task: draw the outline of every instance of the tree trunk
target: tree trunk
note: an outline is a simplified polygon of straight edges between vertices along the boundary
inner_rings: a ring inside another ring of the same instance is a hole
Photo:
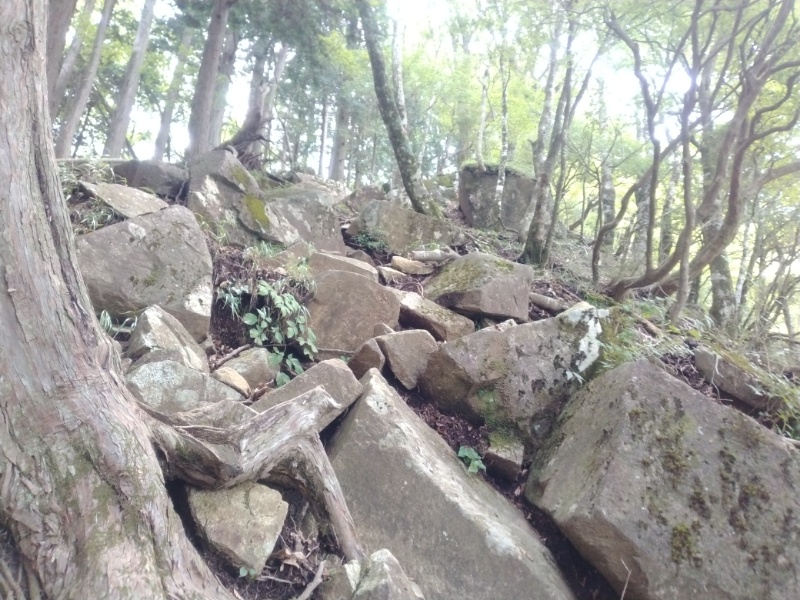
[[[484,71],[483,75],[480,81],[481,85],[481,104],[476,147],[476,152],[475,156],[479,172],[483,174],[486,170],[484,156],[485,133],[487,124],[489,109],[488,96],[488,92],[490,77],[488,66]]]
[[[77,0],[50,0],[47,4],[47,32],[46,65],[48,94],[53,95],[61,66],[66,40],[66,36],[77,5]]]
[[[111,19],[116,0],[105,0],[100,22],[98,24],[90,58],[83,72],[74,97],[65,112],[59,128],[58,135],[55,145],[55,153],[57,158],[69,158],[74,135],[89,100],[96,74],[100,63],[102,48],[105,37],[106,30]]]
[[[510,68],[506,64],[504,58],[504,48],[500,55],[500,75],[502,88],[501,93],[501,136],[500,159],[498,165],[498,175],[495,188],[494,199],[494,204],[497,208],[498,217],[502,227],[502,222],[503,208],[502,203],[506,177],[506,168],[508,161],[509,150],[508,133],[508,87],[511,75]]]
[[[440,217],[442,212],[438,205],[433,202],[429,193],[422,184],[418,164],[410,146],[408,137],[402,127],[402,123],[394,97],[388,81],[384,56],[380,44],[380,34],[369,0],[354,0],[361,19],[365,42],[370,59],[376,96],[380,112],[388,133],[389,140],[393,149],[406,191],[413,207],[418,212]]]
[[[55,123],[61,105],[62,106],[67,89],[72,78],[83,44],[83,39],[81,35],[81,31],[82,27],[78,27],[62,62],[53,91],[50,92],[49,99],[49,104],[51,116]],[[89,24],[95,7],[95,0],[86,0],[84,6],[81,11],[80,20],[83,24]]]
[[[238,0],[215,0],[202,57],[192,102],[188,128],[190,137],[190,144],[186,151],[186,158],[190,159],[210,150],[210,123],[220,59],[225,39],[225,33],[231,8]]]
[[[153,159],[159,161],[163,159],[170,136],[170,131],[175,107],[179,99],[185,71],[186,62],[190,53],[195,32],[192,28],[186,26],[183,31],[176,56],[176,65],[173,72],[171,81],[164,100],[164,105],[161,112],[160,127],[156,138]]]
[[[349,114],[347,104],[347,100],[342,93],[337,98],[337,107],[335,121],[335,129],[332,144],[332,148],[329,169],[329,179],[340,182],[344,180],[347,153]]]
[[[611,166],[608,161],[604,161],[601,165],[600,169],[599,204],[603,223],[609,222],[613,220],[616,212],[616,195]],[[613,247],[615,239],[612,233],[605,242],[606,249]],[[637,224],[639,219],[637,215]]]
[[[69,599],[169,600],[234,599],[234,595],[221,586],[188,539],[167,495],[159,457],[170,467],[170,473],[198,486],[228,486],[285,471],[290,463],[300,462],[299,479],[313,490],[314,506],[324,502],[347,556],[361,556],[339,488],[316,433],[343,409],[319,388],[276,411],[268,411],[235,428],[223,430],[180,422],[180,414],[167,418],[138,406],[119,374],[119,359],[109,340],[101,333],[77,264],[69,219],[57,176],[48,117],[44,52],[45,9],[44,0],[5,0],[0,8],[0,53],[0,95],[5,101],[0,116],[0,198],[0,258],[5,282],[0,293],[0,326],[4,340],[0,347],[0,444],[2,479],[0,511],[26,572],[24,596]],[[204,422],[202,415],[190,414],[193,423]]]
[[[222,140],[222,133],[227,105],[227,95],[234,72],[236,56],[240,37],[235,29],[229,28],[225,37],[224,47],[220,59],[216,81],[209,133],[209,147],[213,148],[219,146]]]
[[[403,43],[404,33],[401,29],[397,20],[393,20],[392,53],[392,77],[394,86],[397,109],[400,116],[401,124],[407,135],[408,132],[408,120],[405,99],[403,68]]]
[[[328,129],[328,96],[324,95],[322,100],[321,113],[321,129],[319,151],[319,155],[317,172],[318,176],[322,177],[324,162],[325,147],[328,134],[327,127]]]
[[[142,11],[133,46],[111,120],[103,155],[113,158],[119,158],[125,144],[130,116],[136,97],[145,55],[147,49],[156,0],[146,0]]]

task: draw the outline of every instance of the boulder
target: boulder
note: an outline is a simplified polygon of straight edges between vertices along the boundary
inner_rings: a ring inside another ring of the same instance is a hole
[[[288,510],[288,504],[284,502],[279,492],[254,482],[246,482],[229,489],[213,490],[189,489],[188,500],[191,513],[200,533],[210,546],[229,561],[234,568],[245,570],[256,575],[260,573],[278,541]]]
[[[393,203],[380,200],[374,200],[365,206],[356,219],[352,221],[347,231],[348,235],[368,234],[384,242],[391,253],[400,254],[428,244],[449,245],[463,245],[465,239],[462,232],[449,222],[403,208]]]
[[[355,353],[350,359],[347,364],[357,379],[361,379],[370,369],[376,369],[380,372],[385,365],[386,359],[376,339],[373,338],[366,341]]]
[[[286,384],[270,392],[251,406],[255,411],[262,412],[273,406],[294,398],[321,385],[329,395],[341,406],[346,407],[353,403],[363,390],[361,385],[344,362],[339,359],[331,359],[316,364]]]
[[[438,350],[438,346],[431,334],[423,330],[409,330],[380,336],[375,339],[383,354],[390,369],[399,382],[408,390],[415,388],[420,375],[424,372],[430,355]]]
[[[363,574],[353,596],[353,600],[424,600],[424,597],[416,584],[410,580],[397,560],[389,550],[384,549],[374,552],[365,563],[363,570]]]
[[[322,252],[316,252],[311,255],[308,264],[312,275],[315,276],[327,271],[333,270],[350,272],[365,276],[375,281],[378,281],[378,272],[376,268],[369,264],[360,260],[343,256],[330,254]]]
[[[269,221],[264,211],[261,191],[256,181],[232,153],[224,150],[216,150],[196,157],[189,164],[189,183],[186,206],[219,237],[224,237],[224,243],[244,247],[251,246],[262,238],[243,222],[261,221],[264,227],[268,229]]]
[[[510,437],[499,435],[490,435],[489,446],[483,457],[483,461],[489,473],[510,482],[515,482],[521,471],[524,458],[524,445],[520,442]]]
[[[341,354],[357,350],[363,342],[373,337],[373,329],[376,323],[385,323],[392,327],[398,326],[399,302],[392,292],[369,278],[353,273],[341,271],[327,271],[314,278],[316,288],[315,295],[307,304],[309,315],[308,326],[316,336],[321,357],[337,356]]]
[[[128,219],[159,211],[169,206],[168,204],[154,195],[146,192],[122,185],[109,183],[99,183],[79,182],[80,189],[86,194],[103,202],[124,218]]]
[[[381,280],[388,285],[394,283],[401,282],[407,278],[406,274],[390,267],[378,266],[377,269],[380,275]]]
[[[329,203],[321,201],[318,197],[322,192],[296,186],[288,188],[275,189],[263,193],[264,201],[259,205],[254,203],[250,211],[244,213],[243,223],[262,239],[281,243],[288,247],[298,241],[305,241],[318,250],[335,251],[344,255],[346,251],[339,224],[338,216]],[[266,221],[259,215],[263,211]]]
[[[645,600],[678,600],[693,598],[781,600],[796,597],[800,586],[800,453],[779,437],[737,410],[713,402],[644,359],[604,373],[575,395],[562,415],[547,447],[537,455],[525,491],[526,497],[547,512],[584,557],[596,566],[619,593],[625,586],[630,597]]]
[[[373,261],[369,254],[359,249],[348,249],[347,254],[348,257],[354,259],[367,263],[371,266],[375,266],[374,265]]]
[[[758,377],[757,368],[747,364],[742,364],[745,359],[741,358],[736,362],[724,353],[718,353],[704,346],[698,346],[695,350],[694,355],[696,368],[707,382],[754,409],[769,411],[781,406],[782,399],[771,396]]]
[[[116,176],[123,178],[128,186],[132,188],[137,188],[149,191],[161,197],[176,198],[188,178],[188,172],[176,165],[159,161],[147,160],[131,160],[114,165],[113,170]]]
[[[208,335],[212,303],[212,263],[203,233],[192,213],[182,206],[173,206],[164,210],[111,225],[76,238],[78,261],[95,310],[106,310],[113,317],[123,320],[156,304],[179,320],[195,340],[201,341]]]
[[[400,309],[399,322],[401,326],[409,328],[423,329],[431,333],[437,341],[450,341],[475,332],[475,325],[472,320],[439,305],[414,292],[391,289],[400,300]]]
[[[331,461],[363,544],[369,553],[385,547],[399,560],[408,576],[417,583],[426,598],[514,600],[531,597],[541,600],[574,598],[548,552],[518,510],[479,478],[470,474],[443,440],[419,418],[374,369],[363,378],[364,392],[348,413],[330,447]]]
[[[270,351],[265,348],[257,348],[259,347],[246,350],[236,357],[226,362],[225,365],[235,371],[244,378],[251,389],[255,389],[264,384],[273,380],[279,372],[280,368],[279,364],[273,364]]]
[[[357,189],[344,199],[343,203],[353,215],[357,215],[369,204],[374,201],[388,201],[387,195],[381,188],[373,186],[365,186]]]
[[[177,319],[158,306],[151,306],[140,315],[134,328],[127,348],[123,356],[133,361],[132,367],[135,368],[143,364],[167,360],[176,362],[203,373],[208,373],[208,364],[206,355],[202,348],[186,330]]]
[[[601,321],[607,312],[597,309],[586,303],[581,303],[553,318],[503,329],[486,329],[444,344],[430,357],[425,371],[419,381],[421,393],[445,411],[460,414],[477,424],[488,423],[492,428],[508,427],[530,447],[540,446],[567,399],[589,375],[600,354]]]
[[[508,261],[492,255],[477,252],[462,256],[449,263],[425,285],[425,296],[431,300],[468,316],[502,319],[512,318],[520,322],[528,321],[529,307],[528,306],[530,289],[534,279],[534,272],[531,267]]]
[[[250,396],[252,391],[247,381],[235,370],[228,365],[217,368],[211,375],[213,378],[230,387],[246,398]]]
[[[243,397],[231,388],[205,374],[172,361],[162,361],[145,364],[129,372],[126,376],[126,382],[129,389],[137,399],[159,412],[167,414],[188,411],[224,400],[240,401]]]
[[[409,275],[427,275],[433,273],[434,267],[429,264],[395,255],[391,260],[391,267],[396,270]]]
[[[485,172],[480,172],[476,165],[467,165],[462,168],[459,174],[459,182],[458,199],[461,212],[470,226],[481,229],[508,230],[520,232],[520,223],[524,221],[525,212],[534,196],[535,180],[507,167],[500,211],[495,199],[498,171],[497,165],[487,165]]]

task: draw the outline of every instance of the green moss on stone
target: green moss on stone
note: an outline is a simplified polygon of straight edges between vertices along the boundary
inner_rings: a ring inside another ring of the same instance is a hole
[[[252,195],[245,195],[244,200],[244,204],[249,214],[264,231],[270,228],[270,220],[266,212],[265,202],[259,197]]]

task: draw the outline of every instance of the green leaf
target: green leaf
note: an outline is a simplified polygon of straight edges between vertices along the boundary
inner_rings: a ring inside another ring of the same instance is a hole
[[[256,315],[252,313],[247,313],[242,317],[242,321],[247,325],[253,325],[257,323],[258,319]]]
[[[281,372],[282,373],[278,373],[275,379],[276,387],[280,387],[284,385],[290,381],[290,377],[286,374]]]

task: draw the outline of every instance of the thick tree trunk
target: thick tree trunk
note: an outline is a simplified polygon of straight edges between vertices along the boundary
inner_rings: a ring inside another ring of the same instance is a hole
[[[83,39],[81,35],[81,31],[82,27],[78,27],[62,62],[53,91],[49,92],[49,106],[52,119],[55,121],[72,77],[83,45]],[[80,20],[84,26],[88,24],[94,11],[95,4],[95,0],[86,0],[80,15]]]
[[[48,94],[53,94],[61,67],[66,40],[66,36],[77,5],[77,0],[48,0],[46,64]]]
[[[231,8],[238,0],[215,0],[214,6],[209,25],[194,94],[192,101],[189,123],[190,144],[186,151],[186,158],[192,158],[210,150],[209,140],[211,116],[221,55],[224,43],[228,18]]]
[[[65,112],[59,128],[57,139],[55,145],[55,153],[57,158],[69,158],[74,135],[89,100],[96,74],[100,63],[101,53],[106,31],[112,15],[116,0],[105,0],[100,22],[98,24],[90,57],[88,63],[84,69],[74,97]]]
[[[0,514],[27,571],[28,596],[83,600],[101,598],[148,600],[231,599],[235,596],[223,589],[187,538],[165,490],[164,477],[154,445],[173,472],[198,486],[227,486],[281,472],[293,461],[301,464],[300,479],[314,491],[311,499],[324,502],[347,556],[361,555],[339,488],[315,434],[342,410],[319,388],[278,411],[268,411],[237,428],[173,427],[180,414],[169,419],[144,411],[127,390],[118,372],[118,358],[109,340],[100,331],[77,264],[68,215],[56,173],[47,109],[44,46],[46,13],[44,0],[5,0],[0,6],[0,95],[5,101],[0,117],[0,259],[4,284],[0,288],[0,417],[4,425],[0,430]]]
[[[119,158],[125,145],[131,112],[135,101],[154,14],[154,7],[157,0],[146,0],[142,11],[133,46],[116,102],[115,108],[111,118],[108,135],[102,155],[114,158]]]
[[[417,212],[441,217],[442,211],[432,199],[429,193],[422,184],[417,160],[413,153],[406,133],[403,129],[402,123],[394,97],[389,84],[384,56],[380,44],[380,36],[377,23],[369,0],[355,0],[361,20],[365,41],[370,59],[376,96],[380,112],[388,133],[389,140],[393,149],[406,191],[414,208]]]
[[[164,105],[161,112],[160,127],[156,138],[153,159],[159,161],[163,159],[170,137],[170,130],[173,118],[173,114],[179,98],[187,60],[192,47],[192,43],[195,31],[187,26],[183,31],[176,58],[176,65],[164,101]]]

